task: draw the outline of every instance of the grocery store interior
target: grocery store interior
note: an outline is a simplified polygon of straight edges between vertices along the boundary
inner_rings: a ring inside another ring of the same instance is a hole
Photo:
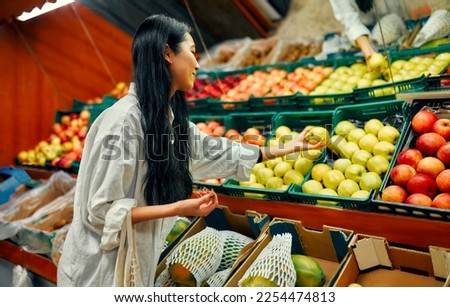
[[[374,52],[367,56],[349,36],[350,31],[338,15],[345,17],[350,7],[357,7],[354,1],[310,0],[91,0],[18,0],[0,2],[0,111],[2,115],[0,137],[0,286],[55,287],[57,283],[57,268],[74,214],[77,178],[91,126],[100,115],[128,95],[133,76],[132,45],[134,34],[144,19],[155,14],[165,14],[189,24],[196,47],[195,56],[200,66],[192,89],[184,92],[190,120],[203,135],[257,147],[286,146],[306,128],[305,143],[326,142],[325,148],[291,153],[254,164],[247,181],[224,177],[193,180],[193,191],[215,191],[220,205],[206,217],[178,216],[159,258],[154,286],[206,286],[423,287],[450,287],[450,0],[399,0],[402,17],[390,12],[383,16],[375,0],[375,17],[367,35]],[[183,245],[195,244],[204,249],[201,239],[212,230],[232,236],[221,241],[221,257],[204,261],[209,267],[196,269],[210,272],[201,278],[189,271],[191,280],[181,280],[173,266],[173,259],[183,259]],[[259,263],[272,261],[271,270],[280,270],[279,259],[263,259],[275,246],[287,255],[293,281],[261,278]]]

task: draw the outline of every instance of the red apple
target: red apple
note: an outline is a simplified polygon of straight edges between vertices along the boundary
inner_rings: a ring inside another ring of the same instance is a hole
[[[407,183],[411,177],[415,175],[417,173],[415,169],[411,166],[407,164],[398,164],[392,168],[390,175],[390,178],[393,184],[396,185],[403,187],[406,187]]]
[[[450,167],[450,142],[447,142],[439,148],[436,154],[436,157],[442,161],[447,167]]]
[[[423,159],[423,156],[421,152],[417,149],[411,148],[407,148],[409,149],[405,149],[399,153],[397,160],[398,165],[399,164],[406,164],[411,166],[414,168],[416,168],[418,162]]]
[[[404,203],[408,195],[405,189],[397,185],[391,185],[387,187],[382,191],[381,199],[382,201],[400,203]]]
[[[413,131],[419,134],[422,134],[431,131],[433,126],[435,122],[439,119],[435,113],[430,110],[422,110],[415,114],[411,122],[412,127]]]
[[[440,147],[446,143],[446,140],[440,135],[436,133],[432,132],[428,132],[421,135],[417,138],[415,144],[415,148],[422,152],[423,156],[434,156]]]
[[[424,194],[431,198],[432,198],[436,195],[437,191],[437,185],[434,179],[430,176],[426,174],[417,174],[410,178],[410,179],[407,184],[407,191],[411,194],[419,193]]]
[[[422,206],[431,207],[432,205],[433,200],[428,196],[420,193],[415,193],[408,196],[408,197],[405,201],[406,204],[412,204]]]
[[[440,119],[439,119],[433,124],[432,131],[439,134],[447,140],[450,138],[450,119],[446,118],[442,118]]]
[[[433,179],[435,179],[439,173],[445,170],[445,166],[443,162],[437,158],[433,157],[425,157],[418,163],[416,169],[417,173],[421,173],[430,175]]]
[[[436,177],[436,183],[439,190],[443,193],[450,193],[450,169],[447,169],[443,171]]]
[[[450,193],[440,193],[442,194],[438,194],[433,200],[432,207],[434,207],[442,209],[450,209]]]

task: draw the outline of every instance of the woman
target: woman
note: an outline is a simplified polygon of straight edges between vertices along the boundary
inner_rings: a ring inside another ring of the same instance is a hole
[[[66,238],[62,255],[58,265],[58,286],[113,286],[120,230],[129,211],[136,228],[136,243],[143,285],[153,286],[159,257],[166,238],[178,216],[207,216],[218,204],[217,195],[212,191],[192,191],[192,179],[231,177],[241,180],[247,180],[254,164],[259,160],[269,159],[296,151],[324,147],[323,142],[312,146],[303,141],[306,129],[285,148],[268,148],[261,150],[255,146],[241,144],[222,138],[212,138],[200,132],[193,123],[188,121],[188,111],[183,92],[192,88],[199,65],[195,57],[195,45],[187,25],[164,15],[155,15],[148,18],[139,26],[133,40],[132,51],[134,70],[134,80],[127,95],[101,114],[92,125],[87,136],[76,187],[74,219]]]
[[[368,59],[372,54],[376,52],[371,42],[370,38],[371,32],[368,27],[372,27],[376,24],[377,20],[382,18],[382,17],[393,13],[397,15],[401,18],[405,18],[404,17],[402,0],[329,0],[336,19],[344,26],[347,35],[351,43],[359,47],[365,58]]]

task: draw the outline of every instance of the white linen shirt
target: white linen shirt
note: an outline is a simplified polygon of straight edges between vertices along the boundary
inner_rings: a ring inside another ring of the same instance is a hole
[[[374,0],[374,7],[369,12],[365,13],[359,10],[355,0],[329,0],[331,6],[335,17],[344,27],[349,40],[354,45],[356,45],[355,41],[359,37],[365,35],[370,36],[371,33],[367,26],[373,26],[377,21],[377,13],[379,18],[390,13],[395,13],[404,19],[404,13],[401,0]]]
[[[135,206],[146,206],[142,188],[147,166],[143,159],[144,149],[141,141],[143,134],[140,118],[141,114],[133,83],[128,94],[102,113],[91,126],[87,136],[77,181],[75,196],[74,217],[65,241],[57,272],[57,286],[113,286],[114,273],[119,242],[119,235],[127,213]],[[194,124],[190,122],[189,141],[191,152],[191,172],[194,180],[210,178],[234,178],[238,180],[248,180],[252,169],[259,156],[259,148],[251,145],[243,145],[224,138],[213,138],[199,131]],[[169,217],[147,221],[136,224],[136,243],[143,284],[147,286],[153,286],[158,262],[165,240],[177,217]]]

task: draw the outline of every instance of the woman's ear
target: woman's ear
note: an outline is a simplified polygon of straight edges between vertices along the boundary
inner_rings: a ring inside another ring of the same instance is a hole
[[[171,64],[173,60],[173,56],[174,54],[170,47],[166,44],[164,48],[164,57],[167,63]]]

